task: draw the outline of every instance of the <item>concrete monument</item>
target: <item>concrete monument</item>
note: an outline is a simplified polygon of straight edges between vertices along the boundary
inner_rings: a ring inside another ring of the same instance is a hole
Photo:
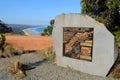
[[[58,15],[55,19],[55,22],[52,35],[53,37],[56,54],[57,61],[57,65],[65,67],[69,66],[70,67],[73,69],[78,70],[82,72],[88,73],[90,74],[102,76],[106,76],[110,70],[116,60],[118,55],[118,51],[116,46],[114,37],[106,28],[103,24],[96,21],[90,17],[86,15],[74,14],[60,14],[62,15]]]

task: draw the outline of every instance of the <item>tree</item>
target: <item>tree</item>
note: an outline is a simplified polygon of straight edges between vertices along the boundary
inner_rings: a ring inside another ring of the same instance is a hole
[[[0,33],[8,33],[12,32],[12,28],[7,26],[7,25],[0,20]]]
[[[53,28],[54,24],[54,20],[53,18],[50,22],[50,24]]]
[[[50,22],[50,25],[46,26],[48,27],[43,30],[45,31],[40,34],[42,35],[45,36],[43,35],[48,35],[48,36],[52,35],[52,32],[54,24],[54,20],[53,18]]]
[[[86,14],[92,17],[100,22],[103,22],[101,23],[105,24],[106,27],[111,31],[113,31],[119,28],[120,28],[120,0],[81,0],[82,8],[82,14]]]

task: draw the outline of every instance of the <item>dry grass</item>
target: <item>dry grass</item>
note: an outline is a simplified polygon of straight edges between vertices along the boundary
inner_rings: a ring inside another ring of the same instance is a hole
[[[26,76],[25,71],[24,71],[22,66],[24,65],[22,64],[18,61],[17,60],[15,61],[10,61],[8,68],[8,71],[12,74],[16,74],[16,76],[20,78],[24,78]]]
[[[53,42],[52,37],[44,36],[21,36],[13,35],[9,35],[7,36],[6,37],[6,43],[8,43],[12,45],[14,49],[15,47],[15,49],[18,48],[23,48],[25,50],[40,50],[50,46],[53,46]]]
[[[40,50],[39,50],[36,52],[37,54],[38,55],[50,60],[55,60],[56,55],[55,57],[55,51],[53,45],[52,47],[48,47],[44,49]]]
[[[9,57],[13,56],[14,51],[15,51],[12,47],[11,45],[6,43],[3,47],[3,49],[0,49],[0,56],[3,57]]]
[[[116,62],[110,72],[108,76],[109,77],[120,78],[120,47],[119,49],[119,53],[118,58]]]
[[[109,75],[109,77],[120,78],[120,64],[117,64],[114,69],[113,69]]]

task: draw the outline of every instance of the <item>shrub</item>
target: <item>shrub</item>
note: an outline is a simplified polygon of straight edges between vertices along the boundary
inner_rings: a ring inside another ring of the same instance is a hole
[[[45,36],[49,34],[46,33],[45,32],[41,33],[41,36]]]
[[[54,19],[53,18],[50,22],[50,25],[46,26],[48,27],[44,29],[44,31],[40,34],[43,36],[47,35],[50,36],[52,35],[52,32],[54,24]]]
[[[13,55],[14,51],[14,50],[10,44],[5,44],[3,54],[4,57],[11,57]]]
[[[5,39],[5,35],[1,34],[0,35],[0,49],[2,49],[5,43],[6,37]]]
[[[56,58],[55,53],[54,47],[49,47],[47,48],[46,48],[42,50],[36,52],[37,54],[47,59],[51,60],[55,60],[55,56]]]
[[[120,43],[120,31],[116,31],[112,32],[115,37],[117,42]]]
[[[26,76],[25,71],[24,72],[22,65],[23,67],[23,64],[16,60],[17,61],[12,61],[9,63],[8,70],[11,74],[16,74],[18,76],[16,77],[23,78]]]

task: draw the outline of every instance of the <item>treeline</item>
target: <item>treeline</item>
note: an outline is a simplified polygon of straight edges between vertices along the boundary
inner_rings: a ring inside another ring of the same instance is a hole
[[[92,17],[98,21],[104,24],[105,24],[105,26],[109,29],[107,30],[113,31],[120,30],[120,0],[81,0],[82,10],[82,14],[86,14]]]
[[[52,35],[52,32],[54,24],[54,19],[53,19],[51,20],[50,21],[50,25],[47,26],[47,28],[45,28],[43,32],[40,34],[43,36],[47,36],[45,35],[50,36]]]
[[[13,32],[11,27],[8,27],[5,23],[0,20],[0,33],[9,33]]]

